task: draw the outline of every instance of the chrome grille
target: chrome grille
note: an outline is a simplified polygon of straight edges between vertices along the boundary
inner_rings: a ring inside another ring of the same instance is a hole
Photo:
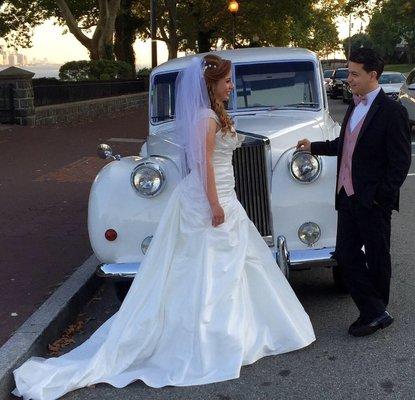
[[[235,190],[239,200],[246,211],[248,216],[269,245],[273,245],[272,234],[272,228],[270,206],[268,183],[268,174],[267,167],[269,160],[267,156],[268,139],[264,138],[258,138],[245,135],[245,140],[242,147],[236,149],[233,156],[233,163],[235,178]]]

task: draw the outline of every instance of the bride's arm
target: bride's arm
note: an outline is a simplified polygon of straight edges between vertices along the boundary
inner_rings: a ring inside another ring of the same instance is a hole
[[[224,221],[224,213],[223,209],[220,205],[218,198],[215,179],[214,173],[213,162],[213,154],[215,147],[215,139],[216,133],[218,129],[217,123],[211,118],[209,118],[209,123],[206,141],[206,185],[207,197],[211,208],[212,214],[212,225],[215,227],[223,223]]]

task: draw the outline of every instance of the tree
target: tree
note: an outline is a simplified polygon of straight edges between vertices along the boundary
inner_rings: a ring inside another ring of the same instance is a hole
[[[374,12],[368,28],[371,36],[375,42],[377,49],[386,56],[391,57],[396,49],[396,45],[402,41],[407,43],[407,49],[408,63],[412,63],[415,59],[415,2],[412,0],[385,0],[380,6],[378,10]]]
[[[113,40],[115,25],[115,19],[120,8],[120,0],[33,0],[6,0],[2,17],[7,33],[5,38],[7,42],[20,47],[30,47],[33,28],[48,19],[53,18],[57,20],[59,24],[65,25],[78,41],[88,49],[91,59],[113,59]],[[94,27],[92,38],[85,35]]]
[[[380,9],[377,9],[373,14],[368,26],[367,31],[373,43],[373,47],[382,57],[388,64],[396,60],[395,55],[396,46],[401,40],[398,26],[391,20],[391,16]]]
[[[114,52],[117,60],[124,61],[130,64],[131,73],[131,77],[135,77],[136,73],[135,64],[135,53],[133,48],[133,44],[137,35],[137,31],[141,28],[142,30],[145,23],[143,19],[144,18],[134,15],[132,9],[134,0],[121,0],[120,10],[116,18],[115,23]]]
[[[362,47],[369,48],[374,48],[374,44],[371,38],[368,34],[364,33],[357,33],[350,37],[351,45],[351,52],[357,49]],[[347,38],[343,40],[343,50],[346,56],[348,55],[349,43],[349,38]]]
[[[235,18],[236,28],[236,47],[246,47],[252,44],[254,37],[258,37],[257,45],[266,46],[270,45],[279,46],[294,45],[307,47],[317,51],[333,51],[338,45],[338,36],[334,21],[342,6],[342,0],[299,0],[295,2],[288,0],[264,0],[260,2],[256,0],[244,0]],[[233,45],[232,26],[232,16],[226,8],[226,2],[222,0],[211,0],[207,2],[196,0],[159,0],[157,17],[158,27],[157,39],[165,42],[169,50],[169,58],[176,57],[178,51],[208,52],[219,44],[226,49]],[[134,12],[142,16],[145,21],[149,21],[149,17],[145,17],[148,9],[147,0],[136,0]],[[148,23],[139,33],[140,38],[145,39],[150,38],[150,28]]]

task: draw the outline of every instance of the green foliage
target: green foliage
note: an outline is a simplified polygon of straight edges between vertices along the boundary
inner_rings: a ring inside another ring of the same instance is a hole
[[[128,63],[121,61],[115,61],[103,59],[101,60],[96,60],[90,61],[90,73],[91,79],[103,80],[114,79],[128,79],[130,76],[130,66]]]
[[[73,61],[66,63],[60,67],[59,76],[61,80],[72,81],[97,80],[103,80],[126,79],[130,78],[130,64],[120,61],[104,60],[94,60],[90,61],[86,60],[78,61]]]
[[[410,0],[385,0],[380,8],[374,12],[368,28],[369,33],[375,43],[375,47],[384,57],[388,61],[397,61],[398,54],[396,46],[402,42],[407,44],[404,50],[408,62],[412,63],[415,58],[415,2]]]
[[[87,60],[82,60],[80,61],[71,61],[64,64],[60,67],[59,72],[59,79],[67,81],[81,81],[90,79],[90,62]]]
[[[386,64],[384,70],[387,71],[393,71],[400,72],[406,75],[407,76],[410,71],[415,68],[415,64],[388,64],[387,66]]]
[[[374,48],[374,44],[371,38],[368,34],[364,33],[359,33],[354,35],[350,37],[351,43],[351,52],[352,52],[357,49],[362,47],[367,48]],[[347,38],[343,40],[343,50],[346,57],[346,59],[348,55],[349,41],[349,39]]]
[[[233,17],[227,9],[228,1],[222,0],[201,1],[197,0],[158,0],[157,5],[157,18],[158,28],[157,39],[167,43],[170,57],[176,57],[177,50],[198,52],[209,51],[217,47],[228,48],[233,45],[233,27],[236,35],[236,47],[261,46],[301,46],[325,54],[337,49],[339,42],[335,19],[345,11],[346,7],[352,10],[365,4],[364,0],[262,0],[241,0],[238,13]],[[16,43],[20,46],[29,46],[33,27],[52,17],[61,25],[66,25],[67,21],[63,18],[55,0],[5,0],[5,17],[0,25],[0,29],[4,31],[5,27],[15,34],[8,35],[8,41]],[[97,0],[65,0],[78,26],[85,33],[91,33],[92,28],[99,25],[102,3]],[[146,39],[150,36],[149,0],[125,0],[126,10],[132,10],[128,14],[131,20],[128,32],[134,32],[126,40],[133,43],[135,33],[140,39]],[[112,58],[112,47],[108,46],[103,57],[101,53],[90,58]],[[127,61],[127,55],[116,56]],[[126,24],[125,19],[118,19]],[[121,50],[116,46],[121,55]]]
[[[225,48],[231,48],[233,43],[233,27],[236,35],[236,47],[265,46],[303,46],[322,54],[332,52],[338,48],[339,41],[335,20],[338,15],[342,13],[344,0],[262,0],[247,0],[241,1],[239,11],[233,17],[227,9],[227,1],[221,0],[212,0],[205,2],[198,0],[184,0],[176,2],[167,0],[157,2],[158,3],[158,39],[165,41],[170,51],[170,46],[176,46],[178,50],[196,52],[209,51],[218,47]],[[148,23],[138,32],[140,39],[146,39],[150,37],[148,8],[148,0],[135,0],[133,12]],[[177,14],[177,23],[174,32],[171,22],[173,14]],[[173,57],[175,52],[170,52]]]
[[[149,76],[151,72],[152,69],[150,68],[145,67],[140,69],[137,72],[137,76]]]

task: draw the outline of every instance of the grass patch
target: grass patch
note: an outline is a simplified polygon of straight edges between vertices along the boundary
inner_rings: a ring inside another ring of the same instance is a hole
[[[407,75],[414,67],[415,69],[415,64],[388,64],[390,65],[385,65],[384,71],[394,71],[403,73]]]

